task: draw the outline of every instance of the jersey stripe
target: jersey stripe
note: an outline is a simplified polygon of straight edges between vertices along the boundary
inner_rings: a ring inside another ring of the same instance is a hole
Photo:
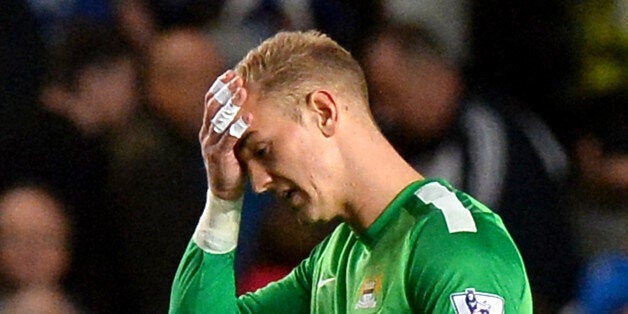
[[[470,211],[464,207],[462,203],[457,198],[455,194],[437,182],[432,182],[425,185],[415,192],[415,195],[426,204],[432,204],[443,213],[449,233],[464,232],[477,232],[477,228]]]

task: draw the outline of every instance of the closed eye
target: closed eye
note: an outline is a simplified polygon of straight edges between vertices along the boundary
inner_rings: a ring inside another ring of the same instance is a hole
[[[268,145],[264,145],[257,148],[253,151],[253,154],[254,158],[261,159],[266,158],[264,157],[268,156],[269,150],[270,150]]]

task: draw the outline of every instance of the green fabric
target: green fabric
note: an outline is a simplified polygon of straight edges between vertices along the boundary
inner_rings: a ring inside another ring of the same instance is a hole
[[[236,313],[235,295],[234,256],[234,252],[223,254],[210,254],[203,251],[191,240],[188,246],[176,273],[171,293],[171,299],[169,313],[183,314],[188,313]]]
[[[454,299],[464,303],[465,293],[474,288],[481,303],[483,294],[503,299],[505,313],[532,313],[531,293],[522,260],[516,247],[499,217],[484,206],[464,193],[455,190],[444,180],[425,180],[412,184],[402,191],[365,233],[359,238],[346,224],[342,224],[285,278],[264,288],[236,299],[234,291],[233,254],[215,255],[203,252],[193,243],[188,247],[175,278],[171,303],[171,313],[314,313],[456,313]],[[470,211],[473,219],[461,221],[476,226],[477,232],[450,232],[445,216],[451,209],[442,209],[433,203],[425,204],[414,193],[421,188],[433,188],[434,184],[429,183],[435,183],[455,195],[453,199],[461,204],[451,217],[459,214],[461,210]],[[466,306],[458,313],[466,313]]]

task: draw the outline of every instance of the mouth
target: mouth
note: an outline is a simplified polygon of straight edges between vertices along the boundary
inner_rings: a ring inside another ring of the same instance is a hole
[[[286,189],[280,193],[280,197],[285,201],[289,202],[294,195],[294,193],[297,191],[294,189]]]
[[[296,212],[300,210],[301,206],[302,208],[304,204],[302,197],[301,198],[298,194],[298,190],[295,188],[290,188],[283,191],[279,194],[280,198],[287,204],[289,205],[290,209],[291,209]]]

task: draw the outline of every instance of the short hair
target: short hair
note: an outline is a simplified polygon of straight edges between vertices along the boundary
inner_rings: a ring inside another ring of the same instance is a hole
[[[309,92],[308,88],[315,87],[333,87],[339,91],[345,91],[368,107],[368,95],[364,74],[359,64],[348,51],[327,36],[317,31],[296,32],[281,32],[266,40],[256,48],[250,51],[235,67],[235,71],[244,79],[245,83],[253,83],[258,84],[260,97],[274,96],[296,98],[297,102]]]

